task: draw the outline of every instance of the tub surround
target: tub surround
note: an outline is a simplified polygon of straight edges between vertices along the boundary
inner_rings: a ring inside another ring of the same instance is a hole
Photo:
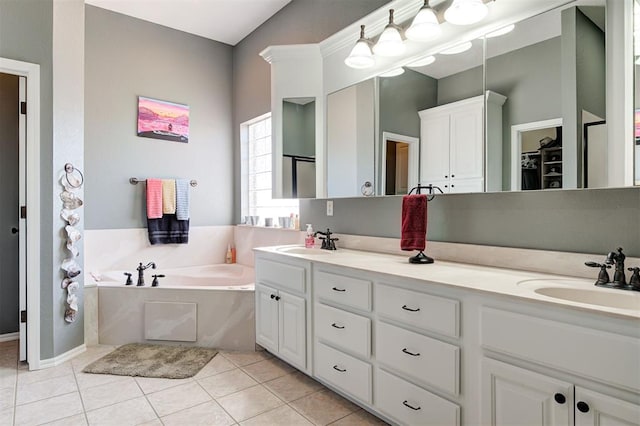
[[[592,256],[571,254],[550,266],[560,270],[553,274],[438,260],[432,265],[409,265],[408,253],[396,254],[367,252],[341,248],[335,252],[305,249],[299,245],[255,248],[256,262],[256,341],[276,355],[389,422],[401,424],[464,425],[521,423],[535,425],[547,424],[579,425],[596,424],[602,418],[614,417],[619,424],[636,425],[640,415],[640,293],[594,287],[595,277],[583,278],[558,274],[579,256],[581,264]],[[579,303],[544,296],[534,291],[541,287],[568,287],[625,297],[628,308]],[[508,249],[442,245],[437,252],[480,262],[484,250],[508,263],[527,253]],[[340,235],[342,244],[394,249],[392,242]],[[538,253],[538,260],[552,257],[558,253]],[[283,321],[282,311],[297,321]],[[627,258],[631,266],[639,259]]]

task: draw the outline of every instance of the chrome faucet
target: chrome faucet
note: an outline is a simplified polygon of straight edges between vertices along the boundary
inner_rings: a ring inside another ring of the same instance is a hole
[[[148,269],[150,266],[152,269],[156,269],[156,264],[153,262],[149,262],[148,264],[143,266],[141,262],[137,268],[138,274],[138,279],[137,286],[143,286],[145,285],[144,280],[144,270]]]
[[[331,238],[332,233],[328,227],[326,231],[327,232],[324,232],[318,231],[314,233],[314,237],[318,235],[318,234],[323,235],[323,237],[319,237],[322,241],[321,245],[321,249],[330,250],[337,250],[335,243],[335,241],[339,241],[339,238]]]

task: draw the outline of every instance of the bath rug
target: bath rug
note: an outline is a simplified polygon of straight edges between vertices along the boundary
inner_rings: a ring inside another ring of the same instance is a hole
[[[170,346],[133,343],[121,346],[103,357],[85,367],[82,372],[88,373],[159,378],[181,379],[194,376],[199,371],[218,353],[216,349],[197,347]]]

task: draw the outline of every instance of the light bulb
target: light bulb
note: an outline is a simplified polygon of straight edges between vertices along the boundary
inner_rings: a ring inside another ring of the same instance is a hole
[[[482,0],[454,0],[451,6],[444,12],[444,16],[447,21],[455,25],[468,25],[476,23],[482,20],[488,14],[488,9]]]
[[[425,0],[424,5],[419,11],[406,31],[406,37],[413,41],[427,41],[432,40],[440,36],[442,31],[439,24],[437,17],[433,9],[429,6],[428,1],[430,0]]]
[[[352,68],[359,69],[369,68],[376,63],[371,50],[371,43],[364,35],[364,30],[365,26],[361,24],[361,30],[360,37],[351,51],[349,55],[344,61],[346,65]]]
[[[472,47],[472,43],[470,42],[467,42],[460,44],[448,49],[438,52],[441,54],[448,55],[452,55],[462,53],[468,50]]]
[[[384,29],[377,42],[373,48],[373,52],[377,55],[385,57],[399,56],[403,54],[406,48],[401,35],[401,28],[393,23],[393,14],[394,10],[390,9],[389,23]]]
[[[393,77],[401,75],[405,72],[404,68],[400,67],[398,68],[396,68],[384,73],[380,74],[380,77]]]
[[[408,64],[407,65],[407,66],[412,67],[421,67],[429,65],[435,62],[436,58],[433,56],[427,56],[427,57],[414,61]]]

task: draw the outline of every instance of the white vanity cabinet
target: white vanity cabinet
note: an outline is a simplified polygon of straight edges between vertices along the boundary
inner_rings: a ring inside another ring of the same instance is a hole
[[[486,130],[489,134],[485,159],[483,118],[485,109],[484,101],[486,96],[479,96],[447,104],[418,112],[421,121],[420,184],[425,185],[433,184],[441,188],[445,193],[466,192],[483,192],[486,180],[487,190],[500,190],[502,185],[502,175],[495,170],[501,170],[502,152],[502,106],[507,98],[497,93],[486,91],[487,113],[492,119],[487,121],[492,128]],[[486,162],[489,175],[485,176],[485,160]]]
[[[257,257],[256,264],[255,304],[256,308],[256,342],[274,354],[296,367],[304,371],[308,370],[307,359],[307,285],[310,267],[307,262],[283,262]]]

